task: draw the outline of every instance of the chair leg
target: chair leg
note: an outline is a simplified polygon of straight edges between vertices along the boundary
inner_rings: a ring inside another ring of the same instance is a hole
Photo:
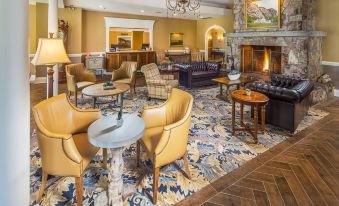
[[[77,206],[82,206],[83,189],[83,180],[81,175],[80,177],[76,177],[75,180],[76,188],[76,192]]]
[[[77,91],[74,92],[75,100],[75,106],[77,107],[78,106],[77,103]]]
[[[40,202],[45,189],[48,176],[48,174],[42,170],[42,180],[41,185],[37,198],[37,202]]]
[[[107,159],[108,161],[107,149],[105,148],[103,148],[103,168],[106,169],[107,169]]]
[[[140,141],[137,141],[137,146],[136,151],[137,155],[136,153],[137,157],[137,167],[139,167],[140,157]]]
[[[152,200],[153,204],[156,204],[157,202],[158,186],[158,183],[160,171],[160,167],[156,168],[154,168],[153,175],[153,198]]]
[[[190,180],[191,178],[191,176],[189,168],[189,164],[187,151],[186,151],[183,157],[184,161],[185,169],[187,175]]]

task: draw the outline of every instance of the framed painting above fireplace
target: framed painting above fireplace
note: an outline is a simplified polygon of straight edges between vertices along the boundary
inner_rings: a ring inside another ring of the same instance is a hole
[[[245,11],[246,29],[272,28],[280,28],[280,10],[281,4],[280,0],[245,0]]]

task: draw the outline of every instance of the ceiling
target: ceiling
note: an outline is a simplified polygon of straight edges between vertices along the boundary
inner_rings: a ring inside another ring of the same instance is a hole
[[[166,0],[63,0],[65,7],[77,7],[82,8],[88,10],[98,11],[119,13],[139,15],[150,16],[167,17],[185,19],[198,19],[198,17],[191,15],[178,15],[174,16],[170,13],[167,12],[166,4]],[[233,0],[201,0],[201,6],[199,10],[200,14],[200,18],[206,18],[222,16],[230,14],[232,11],[229,9],[233,3]],[[30,0],[31,3],[38,2],[48,3],[48,0]]]

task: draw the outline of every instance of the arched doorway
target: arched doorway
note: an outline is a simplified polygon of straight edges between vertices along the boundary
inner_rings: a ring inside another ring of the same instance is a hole
[[[212,49],[208,47],[212,46],[208,44],[210,43],[209,42],[213,41],[214,36],[210,34],[214,31],[214,30],[222,33],[222,35],[217,38],[223,39],[222,40],[223,48],[225,48],[225,44],[226,40],[224,36],[224,35],[226,32],[224,28],[218,25],[213,25],[206,30],[205,35],[205,60],[208,61],[209,57],[209,49]]]

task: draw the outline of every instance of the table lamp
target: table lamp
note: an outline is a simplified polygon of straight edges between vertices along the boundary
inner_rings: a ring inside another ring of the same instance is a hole
[[[31,62],[34,65],[48,65],[47,91],[47,96],[48,98],[52,96],[53,96],[53,66],[60,63],[69,63],[70,61],[66,52],[63,41],[62,39],[44,38],[40,38],[39,41],[36,54]]]

